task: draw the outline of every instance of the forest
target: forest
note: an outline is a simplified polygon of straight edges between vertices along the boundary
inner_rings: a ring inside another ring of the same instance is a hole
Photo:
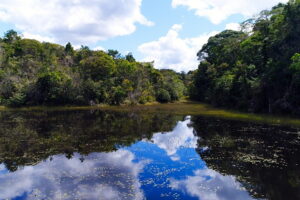
[[[16,107],[21,106],[48,105],[86,105],[107,104],[111,105],[130,104],[144,104],[150,102],[159,102],[164,103],[177,101],[186,96],[193,100],[209,103],[215,106],[235,109],[252,112],[300,114],[300,0],[291,0],[287,3],[275,5],[271,10],[265,10],[256,16],[241,23],[241,31],[226,30],[212,37],[208,41],[197,54],[199,61],[198,69],[187,73],[180,73],[170,70],[161,70],[155,69],[153,63],[137,62],[131,53],[123,56],[117,50],[99,51],[92,50],[85,46],[75,50],[69,42],[66,46],[22,38],[15,30],[8,31],[0,41],[0,105]]]
[[[242,23],[241,26],[241,31],[236,31],[226,30],[209,39],[209,41],[202,48],[197,55],[200,62],[198,69],[193,72],[193,84],[189,87],[190,93],[190,97],[195,100],[203,101],[218,106],[242,110],[252,112],[283,113],[300,115],[300,0],[291,0],[286,4],[279,4],[271,9],[263,11],[257,16]]]
[[[170,102],[178,100],[187,94],[187,90],[184,83],[185,76],[170,70],[158,70],[153,67],[153,63],[147,63],[137,62],[131,53],[123,56],[116,50],[108,50],[107,52],[90,50],[88,46],[82,46],[79,50],[75,50],[69,42],[66,46],[28,39],[23,39],[15,30],[10,30],[5,33],[4,37],[0,39],[0,105],[15,107],[24,106],[47,105],[86,105],[107,104],[111,105],[130,104],[143,104],[156,101],[163,103]]]

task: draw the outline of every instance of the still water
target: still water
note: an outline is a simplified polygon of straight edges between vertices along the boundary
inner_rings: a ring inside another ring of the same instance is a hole
[[[197,116],[180,116],[171,114],[153,113],[142,113],[90,111],[64,111],[40,112],[0,112],[0,199],[24,200],[53,199],[63,200],[67,199],[108,200],[140,200],[144,199],[155,200],[160,199],[171,200],[175,199],[198,200],[248,200],[252,199],[285,200],[295,200],[300,199],[300,129],[294,127],[235,121]]]

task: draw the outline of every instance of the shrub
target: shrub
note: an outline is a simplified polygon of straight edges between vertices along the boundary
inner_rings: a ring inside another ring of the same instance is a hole
[[[26,96],[25,94],[21,92],[18,92],[16,93],[11,97],[8,99],[7,104],[9,106],[16,107],[23,106],[25,104],[26,100]]]
[[[171,97],[168,91],[164,89],[160,89],[157,94],[157,98],[156,98],[158,102],[165,103],[169,102],[171,101]]]

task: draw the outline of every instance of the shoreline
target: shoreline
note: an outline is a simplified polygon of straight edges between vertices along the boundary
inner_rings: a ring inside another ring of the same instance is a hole
[[[280,115],[260,114],[249,113],[226,109],[215,108],[210,105],[198,102],[192,101],[182,101],[178,102],[163,104],[155,102],[142,105],[128,105],[114,106],[108,105],[82,106],[39,106],[27,107],[13,108],[2,106],[0,106],[0,112],[14,112],[47,111],[76,111],[93,110],[121,112],[132,112],[155,113],[167,113],[179,115],[197,115],[201,116],[219,118],[231,120],[244,121],[263,123],[278,125],[284,125],[295,126],[300,127],[300,118],[293,117],[289,116]]]

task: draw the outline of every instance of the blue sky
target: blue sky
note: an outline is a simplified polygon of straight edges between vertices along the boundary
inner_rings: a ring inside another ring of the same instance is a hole
[[[86,45],[93,49],[117,49],[123,54],[130,52],[140,61],[155,61],[155,68],[169,68],[178,71],[189,71],[197,68],[196,54],[209,37],[225,29],[238,29],[238,24],[262,10],[270,8],[280,2],[287,2],[287,0],[173,0],[57,0],[43,1],[39,0],[0,0],[0,34],[10,29],[14,29],[21,33],[24,37],[53,42],[64,45],[69,41],[76,47]]]

